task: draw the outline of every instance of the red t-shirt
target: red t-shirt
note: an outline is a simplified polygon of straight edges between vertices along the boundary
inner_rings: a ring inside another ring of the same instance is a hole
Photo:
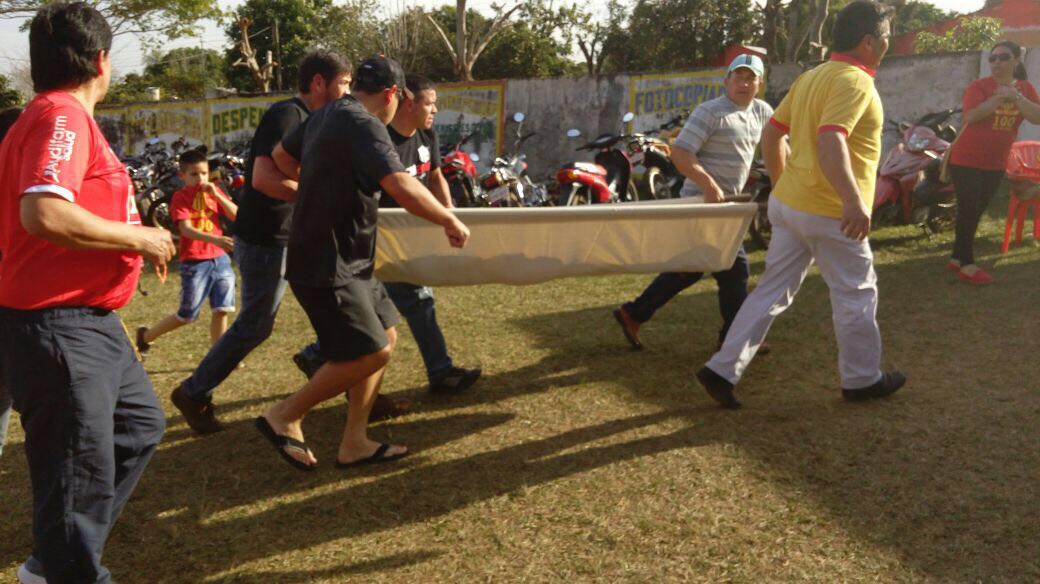
[[[220,237],[223,234],[218,215],[225,213],[213,196],[199,190],[198,185],[179,190],[173,195],[171,203],[171,217],[178,224],[183,220],[189,220],[194,228],[205,233]],[[224,254],[224,250],[211,243],[182,236],[180,238],[180,260],[204,260],[214,258]],[[222,196],[226,196],[219,188],[214,186]]]
[[[1008,154],[1017,136],[1018,129],[1024,119],[1015,102],[1008,102],[1003,104],[991,115],[975,123],[965,125],[953,148],[950,158],[951,163],[960,166],[992,170],[1004,170]],[[976,107],[995,94],[998,84],[991,76],[973,81],[964,92],[962,110],[966,112]],[[1028,81],[1016,80],[1015,87],[1027,99],[1035,103],[1040,103],[1040,96],[1035,89]]]
[[[28,310],[59,306],[89,306],[110,309],[120,308],[128,302],[136,285],[141,265],[140,255],[122,250],[72,249],[53,244],[27,233],[20,222],[20,201],[23,193],[47,193],[59,196],[102,218],[132,224],[140,224],[131,180],[94,120],[76,98],[61,90],[38,94],[28,105],[4,139],[0,152],[0,306]]]

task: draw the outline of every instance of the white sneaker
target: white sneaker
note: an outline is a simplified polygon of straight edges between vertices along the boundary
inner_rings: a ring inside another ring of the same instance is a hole
[[[47,584],[46,579],[42,576],[30,572],[25,563],[24,563],[19,566],[17,573],[17,577],[20,584]]]

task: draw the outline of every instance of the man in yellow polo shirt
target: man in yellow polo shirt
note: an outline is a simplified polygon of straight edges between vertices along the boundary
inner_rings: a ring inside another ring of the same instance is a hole
[[[798,77],[762,134],[761,147],[770,176],[777,180],[768,208],[773,230],[762,280],[742,305],[719,351],[695,374],[711,397],[728,409],[742,406],[732,392],[763,341],[773,320],[790,305],[814,260],[819,264],[822,277],[830,289],[833,321],[839,349],[839,365],[843,397],[851,401],[889,396],[906,382],[902,372],[881,372],[881,338],[876,319],[878,295],[871,248],[868,241],[875,176],[881,151],[882,107],[872,79],[888,47],[890,31],[888,10],[873,0],[855,0],[840,11],[835,20],[830,61]],[[789,147],[783,136],[790,134]]]

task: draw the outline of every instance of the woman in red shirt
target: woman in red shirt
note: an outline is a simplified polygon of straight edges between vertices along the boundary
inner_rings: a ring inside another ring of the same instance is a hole
[[[111,30],[101,13],[84,2],[47,4],[31,21],[29,40],[32,81],[37,92],[0,145],[0,374],[11,393],[25,433],[25,449],[32,485],[33,559],[18,570],[22,582],[34,574],[52,582],[112,582],[101,560],[106,538],[162,437],[166,419],[151,384],[116,313],[132,296],[143,258],[163,266],[175,252],[169,232],[140,225],[129,177],[93,119],[94,106],[105,97],[111,77]]]
[[[975,264],[973,252],[974,239],[979,221],[1003,178],[1006,160],[1023,119],[1040,124],[1040,99],[1035,88],[1027,80],[1026,71],[1021,59],[1023,50],[1015,42],[1003,41],[993,47],[989,56],[991,76],[976,80],[966,88],[963,98],[963,112],[964,128],[952,148],[950,159],[950,172],[957,195],[957,216],[954,247],[948,267],[964,281],[975,285],[992,282],[992,276]]]

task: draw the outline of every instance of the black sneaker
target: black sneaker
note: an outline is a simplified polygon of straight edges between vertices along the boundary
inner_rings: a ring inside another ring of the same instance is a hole
[[[292,356],[292,359],[294,363],[305,375],[308,379],[312,378],[319,368],[325,364],[324,360],[306,357],[305,350],[297,353]]]
[[[225,429],[224,425],[216,418],[214,407],[211,401],[202,402],[191,398],[185,394],[182,384],[178,386],[171,394],[171,401],[181,413],[190,427],[197,433],[203,435],[215,433]]]
[[[430,391],[433,393],[456,394],[466,390],[478,380],[482,373],[481,368],[473,368],[469,369],[453,367],[450,371],[434,380],[430,384]]]
[[[147,326],[141,326],[136,329],[135,341],[137,350],[142,356],[147,354],[151,345],[144,340],[145,333],[147,332],[148,328]]]
[[[895,371],[885,372],[880,380],[874,384],[865,388],[855,389],[842,389],[842,395],[844,399],[851,401],[862,401],[886,397],[894,393],[902,387],[906,381],[906,377],[901,371]]]
[[[734,385],[719,375],[709,368],[705,366],[696,372],[696,377],[704,387],[709,395],[724,408],[729,409],[738,409],[742,407],[742,403],[736,399],[733,393]]]

